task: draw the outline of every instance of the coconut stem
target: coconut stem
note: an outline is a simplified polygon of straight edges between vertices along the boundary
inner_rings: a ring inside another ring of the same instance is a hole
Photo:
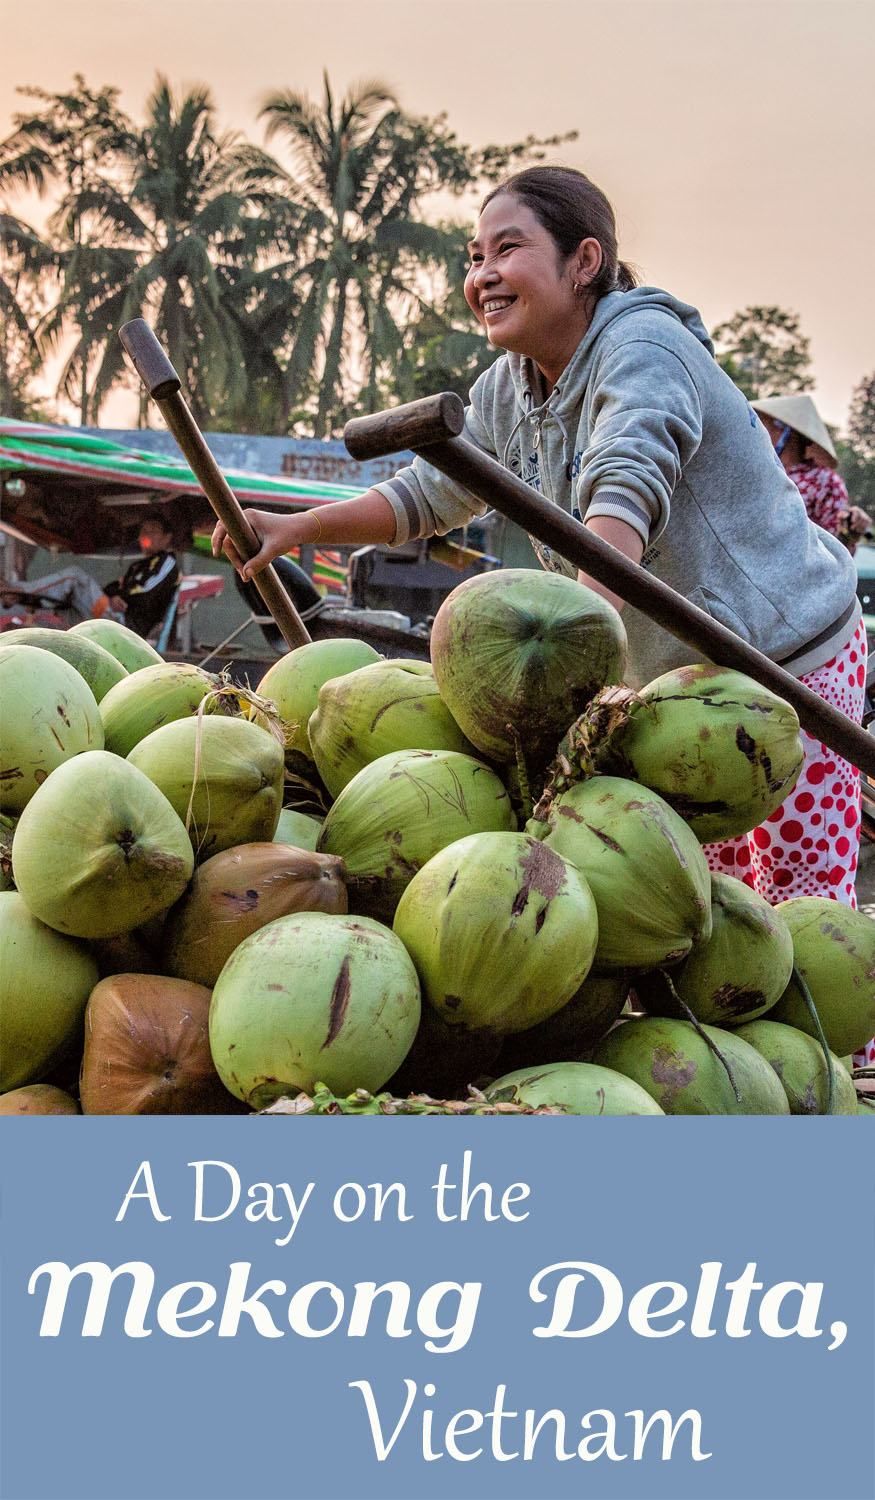
[[[834,1095],[834,1072],[831,1053],[824,1033],[819,1015],[807,984],[798,967],[794,965],[792,972],[793,979],[798,986],[804,1003],[815,1026],[817,1036],[823,1050],[827,1069],[827,1107],[825,1112],[828,1116],[833,1113]]]
[[[720,1062],[725,1070],[733,1091],[736,1102],[741,1106],[742,1098],[729,1061],[688,1006],[679,995],[668,972],[664,969],[659,970],[667,985],[674,1001],[682,1011],[697,1033]]]
[[[472,1086],[468,1087],[469,1098],[465,1100],[439,1100],[426,1095],[411,1095],[404,1099],[393,1097],[387,1093],[373,1095],[362,1088],[345,1097],[335,1096],[325,1085],[317,1083],[311,1095],[301,1093],[293,1099],[282,1098],[262,1112],[267,1114],[394,1115],[554,1115],[567,1113],[563,1108],[556,1106],[533,1107],[509,1103],[489,1102],[483,1094]]]
[[[525,820],[529,821],[533,812],[533,800],[531,790],[531,785],[520,734],[514,725],[509,723],[506,728],[513,738],[514,742],[520,797]]]
[[[247,685],[241,686],[233,681],[226,666],[216,679],[217,685],[204,699],[204,711],[245,718],[258,723],[284,748],[288,742],[290,731],[283,721],[273,700],[262,697]]]
[[[610,765],[609,757],[611,742],[629,721],[633,707],[641,701],[633,691],[625,687],[611,686],[597,693],[584,712],[571,726],[559,744],[555,759],[548,768],[544,790],[534,812],[536,821],[548,821],[550,809],[555,798],[576,783],[587,780]]]

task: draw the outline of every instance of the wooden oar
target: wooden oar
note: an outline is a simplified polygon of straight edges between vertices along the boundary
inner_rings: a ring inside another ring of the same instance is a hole
[[[361,461],[410,448],[489,506],[503,514],[716,665],[741,671],[791,704],[804,729],[870,776],[875,776],[875,740],[860,727],[748,643],[604,541],[462,437],[464,410],[461,398],[449,392],[348,422],[343,435],[351,457]]]
[[[121,327],[119,337],[149,395],[161,409],[168,427],[218,518],[224,525],[232,544],[240,556],[248,560],[259,551],[260,541],[210,451],[181,393],[181,381],[149,325],[142,319],[134,319]],[[309,642],[311,637],[273,566],[269,566],[252,577],[257,589],[290,649]]]

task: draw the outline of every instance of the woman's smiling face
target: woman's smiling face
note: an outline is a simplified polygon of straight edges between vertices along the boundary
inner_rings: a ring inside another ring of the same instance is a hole
[[[590,319],[585,300],[574,294],[577,253],[564,258],[553,239],[529,207],[509,191],[492,198],[480,215],[475,239],[469,243],[470,263],[464,286],[466,299],[492,345],[532,358],[554,382],[575,349]]]

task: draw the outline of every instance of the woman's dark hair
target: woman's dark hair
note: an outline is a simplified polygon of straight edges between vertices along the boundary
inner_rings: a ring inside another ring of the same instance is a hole
[[[481,211],[500,194],[511,193],[527,206],[550,235],[563,259],[572,254],[583,239],[592,237],[600,243],[603,254],[602,266],[589,288],[598,297],[615,290],[630,290],[638,284],[638,277],[631,267],[617,258],[617,238],[614,212],[604,193],[582,173],[572,168],[556,166],[542,166],[525,169],[508,177],[489,193],[481,206]]]
[[[141,528],[148,524],[160,526],[166,533],[173,534],[173,527],[167,514],[163,511],[157,508],[153,508],[143,513],[140,517],[138,523]]]

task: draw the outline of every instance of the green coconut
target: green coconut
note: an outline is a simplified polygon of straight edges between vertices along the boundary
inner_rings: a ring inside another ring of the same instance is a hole
[[[592,894],[576,867],[541,842],[519,832],[477,833],[456,841],[433,856],[411,880],[400,899],[392,927],[414,960],[424,996],[445,1021],[472,1029],[487,1028],[504,1033],[524,1030],[561,1010],[582,983],[591,966],[597,939],[597,916]]]
[[[385,756],[363,768],[343,790],[324,821],[317,847],[321,852],[339,855],[345,862],[349,879],[351,909],[390,923],[402,893],[417,871],[444,847],[471,833],[514,830],[515,818],[506,789],[493,771],[472,757],[455,752],[402,750]]]
[[[594,1050],[593,1061],[601,1066],[613,1068],[638,1082],[667,1114],[790,1114],[787,1096],[773,1069],[753,1046],[739,1038],[738,1033],[710,1026],[701,1028],[729,1064],[735,1083],[735,1089],[724,1065],[692,1023],[671,1018],[629,1019],[613,1029]]]
[[[736,878],[717,874],[711,876],[712,934],[666,975],[657,970],[636,978],[635,989],[646,1010],[652,1014],[680,1018],[686,1015],[679,1001],[701,1022],[722,1026],[735,1026],[764,1014],[782,997],[793,968],[793,944],[789,929],[779,913],[758,894]]]
[[[291,808],[282,808],[274,837],[274,842],[287,844],[302,849],[315,851],[323,820],[306,815]]]
[[[272,841],[282,806],[284,763],[282,745],[264,729],[244,719],[211,716],[181,719],[156,729],[137,744],[127,758],[128,763],[142,772],[157,786],[189,828],[192,846],[199,862],[237,844]]]
[[[42,1080],[79,1038],[87,1000],[98,979],[97,963],[85,945],[51,930],[33,915],[19,892],[2,892],[0,902],[0,1093]]]
[[[775,1071],[787,1095],[791,1114],[827,1114],[829,1087],[826,1057],[820,1042],[794,1027],[766,1018],[739,1027],[736,1034],[756,1049]],[[852,1115],[857,1113],[856,1093],[852,1079],[837,1057],[830,1055],[833,1085],[832,1114]]]
[[[379,653],[364,642],[356,639],[338,638],[311,642],[288,652],[270,667],[258,684],[258,695],[273,701],[289,734],[288,747],[313,765],[313,758],[308,737],[308,722],[317,705],[319,691],[325,682],[381,660]]]
[[[502,1072],[539,1067],[548,1062],[587,1061],[590,1053],[622,1013],[629,993],[630,981],[626,974],[598,974],[591,971],[567,1004],[553,1016],[528,1030],[505,1038],[499,1059]]]
[[[103,747],[103,730],[96,698],[78,671],[63,659],[37,646],[0,645],[0,806],[7,814],[20,812],[51,773],[74,756]]]
[[[517,1070],[495,1080],[486,1090],[486,1098],[493,1103],[512,1103],[531,1107],[558,1106],[568,1114],[598,1116],[663,1115],[663,1111],[647,1091],[628,1077],[610,1068],[584,1062],[567,1061]]]
[[[58,768],[31,800],[19,819],[13,842],[13,871],[16,885],[32,914],[61,933],[94,940],[133,930],[174,903],[185,889],[194,868],[190,841],[181,820],[162,793],[136,767],[104,750],[77,756]]]
[[[717,841],[745,833],[761,824],[783,803],[797,782],[804,760],[797,715],[789,704],[745,675],[706,664],[697,664],[664,674],[641,689],[625,721],[611,733],[608,743],[596,751],[598,769],[642,783],[659,794],[684,818],[702,842]]]
[[[0,1096],[0,1115],[5,1116],[36,1115],[78,1115],[80,1111],[76,1100],[64,1090],[54,1085],[35,1083],[8,1091]]]
[[[643,970],[680,962],[696,945],[705,941],[711,934],[710,875],[702,849],[688,825],[656,793],[621,778],[599,776],[572,786],[552,801],[546,823],[531,819],[526,829],[579,867],[592,889],[598,913],[599,936],[595,959],[597,971]]]
[[[100,707],[106,749],[124,758],[150,733],[163,725],[194,715],[202,701],[216,688],[219,679],[191,663],[160,663],[133,671],[107,693]]]
[[[875,923],[866,915],[827,898],[799,896],[775,907],[792,934],[795,965],[807,986],[819,1016],[830,1049],[839,1056],[860,1050],[875,1033]],[[778,1003],[770,1013],[770,1019],[786,1023],[814,1036],[817,1030],[794,975]]]
[[[440,696],[432,668],[426,662],[394,660],[375,663],[326,682],[319,691],[317,707],[309,722],[308,733],[312,754],[321,778],[333,799],[361,768],[384,755],[400,749],[432,749],[474,753]]]
[[[105,618],[84,620],[72,627],[67,633],[76,636],[80,636],[96,642],[118,660],[127,672],[135,672],[143,667],[162,662],[163,658],[143,637],[121,623]]]
[[[279,917],[295,912],[316,911],[344,915],[348,907],[341,859],[275,843],[248,843],[219,853],[198,867],[190,887],[167,918],[162,943],[167,973],[212,988],[230,954],[248,935]]]
[[[244,940],[229,958],[214,988],[209,1021],[211,1054],[226,1088],[256,1109],[278,1098],[313,1091],[319,1081],[336,1093],[344,1094],[361,1087],[375,1093],[397,1069],[415,1038],[420,1016],[420,994],[415,968],[402,943],[390,930],[367,918],[312,912],[281,917]]]
[[[601,688],[623,680],[626,657],[626,634],[619,613],[601,596],[564,575],[526,569],[502,569],[467,580],[451,592],[438,610],[431,632],[431,658],[442,699],[472,744],[482,753],[503,763],[516,759],[518,736],[528,764],[541,767],[551,758],[562,735]]]
[[[127,674],[121,663],[97,642],[69,631],[35,627],[27,627],[15,631],[14,644],[38,647],[62,658],[77,670],[89,687],[98,703],[112,687],[125,678]]]

